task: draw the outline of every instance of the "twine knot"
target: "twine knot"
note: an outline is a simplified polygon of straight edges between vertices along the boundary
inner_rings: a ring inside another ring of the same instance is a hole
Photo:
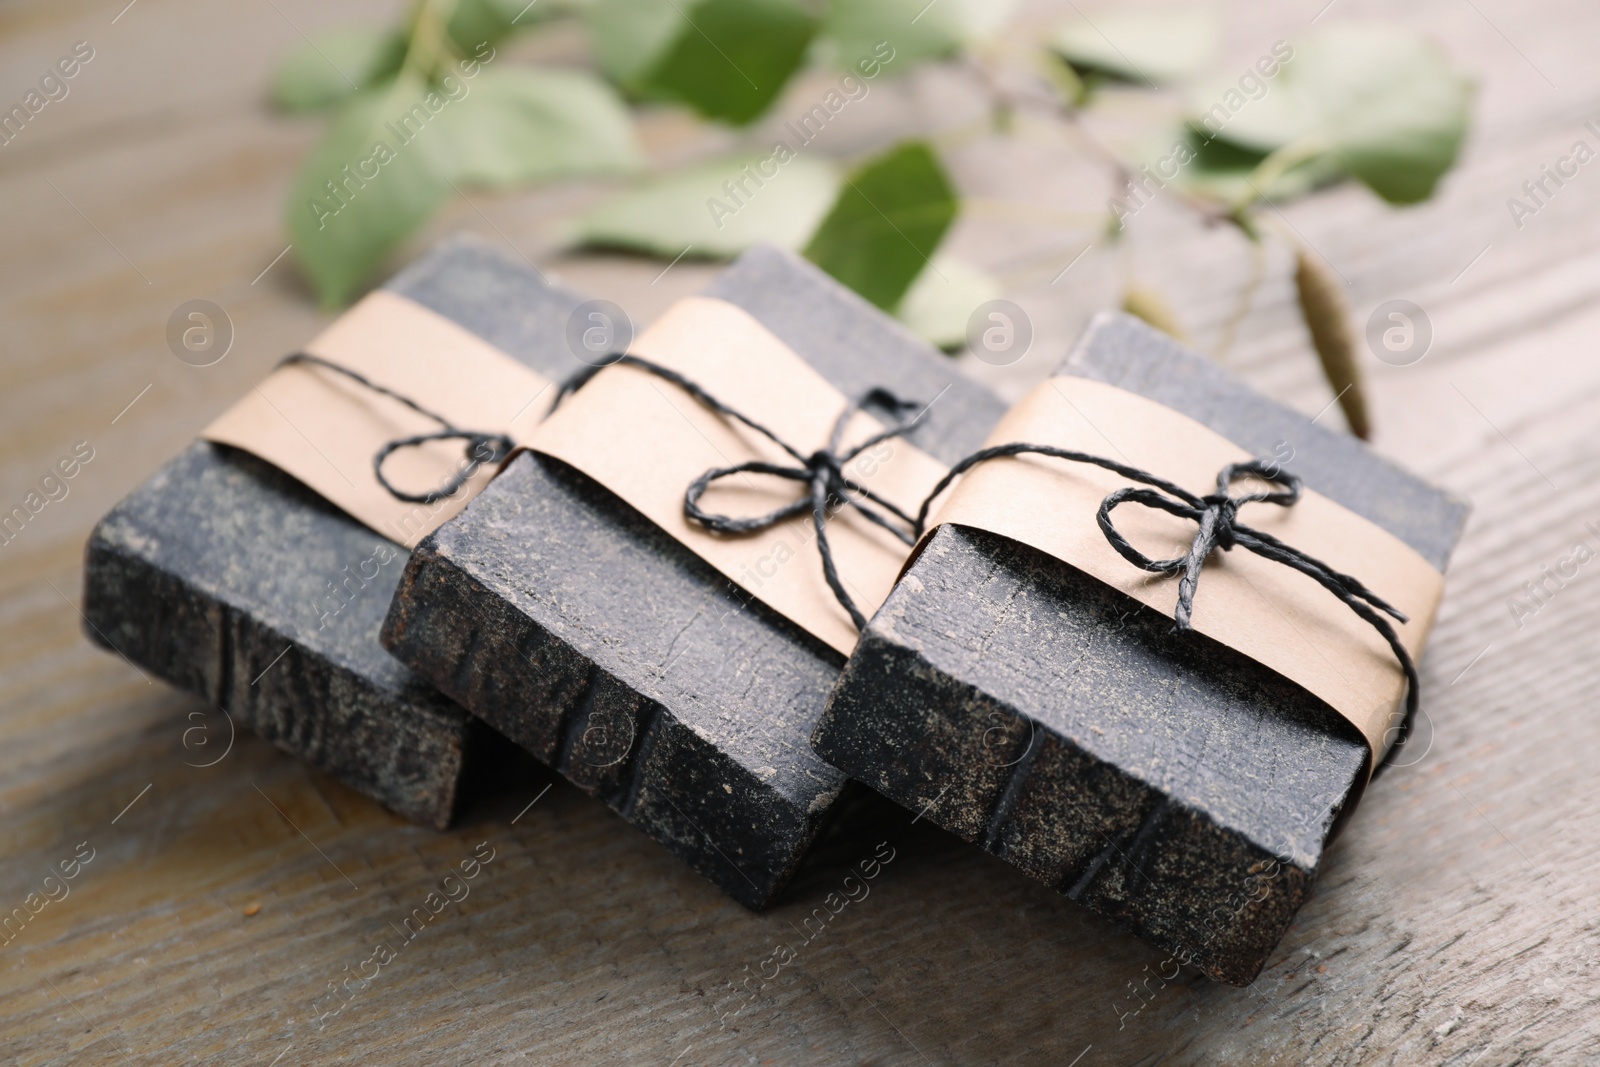
[[[1096,519],[1113,549],[1134,565],[1153,573],[1180,575],[1179,592],[1174,621],[1178,630],[1191,630],[1193,601],[1203,564],[1213,551],[1241,546],[1278,560],[1315,577],[1323,574],[1348,591],[1404,622],[1404,616],[1366,591],[1356,580],[1336,573],[1314,559],[1238,522],[1239,509],[1246,503],[1261,502],[1288,508],[1299,500],[1302,484],[1297,476],[1257,460],[1226,465],[1218,474],[1216,492],[1201,497],[1138,471],[1119,471],[1125,476],[1155,488],[1127,487],[1113,491],[1103,500]],[[1135,503],[1196,522],[1197,529],[1189,550],[1184,556],[1154,561],[1133,547],[1112,523],[1111,512],[1123,503]],[[1233,483],[1244,478],[1259,478],[1274,489],[1233,495]],[[1269,540],[1273,547],[1264,551]]]
[[[811,515],[826,582],[859,631],[868,621],[845,589],[836,567],[826,525],[833,514],[847,505],[909,546],[915,543],[917,533],[913,518],[901,508],[848,476],[843,468],[858,456],[879,443],[911,431],[926,411],[919,403],[902,399],[887,390],[877,387],[846,405],[834,423],[828,446],[805,456],[764,427],[711,401],[711,406],[732,415],[770,439],[797,461],[797,467],[756,461],[708,470],[693,481],[685,494],[685,510],[690,519],[715,532],[737,534],[765,529],[809,511]],[[743,474],[762,474],[805,483],[809,489],[805,496],[762,515],[742,518],[708,512],[699,505],[704,492],[720,479]],[[847,448],[843,446],[843,436],[856,413],[869,404],[889,412],[892,422],[883,430]]]
[[[412,399],[373,381],[356,371],[321,357],[302,352],[285,357],[279,366],[297,363],[319,366],[343,375],[371,391],[391,398],[440,425],[440,431],[391,440],[383,445],[373,458],[375,478],[384,489],[397,499],[405,502],[431,505],[443,498],[451,497],[470,480],[484,463],[497,464],[506,459],[516,447],[515,441],[506,434],[467,430],[456,426],[444,417],[422,406]],[[395,487],[384,474],[384,462],[395,452],[434,440],[464,440],[465,464],[438,488],[417,495]]]

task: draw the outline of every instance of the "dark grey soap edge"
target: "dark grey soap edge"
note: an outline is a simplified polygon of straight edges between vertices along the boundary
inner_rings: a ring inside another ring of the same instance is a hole
[[[98,526],[85,548],[84,622],[86,636],[94,643],[125,658],[226,713],[230,729],[246,729],[411,821],[446,830],[468,799],[489,787],[488,778],[513,762],[485,725],[435,699],[421,704],[312,650],[301,651],[290,663],[272,662],[271,650],[291,647],[289,638],[244,611],[155,566],[103,536]],[[390,727],[382,737],[327,737],[323,725],[296,713],[311,695],[339,701],[354,718],[383,715]],[[207,716],[204,748],[192,751],[193,760],[209,760],[213,749],[224,746],[222,724]],[[133,599],[150,607],[142,621],[134,622],[120,606]],[[208,650],[204,662],[193,658],[194,649]],[[468,787],[469,776],[482,780]]]
[[[482,718],[585,792],[603,801],[636,829],[666,845],[681,860],[747,908],[762,910],[780,895],[826,815],[826,805],[797,802],[717,750],[657,702],[633,692],[556,635],[539,629],[504,601],[489,595],[479,580],[434,551],[425,539],[405,572],[382,634],[387,648],[439,683],[441,689],[464,705],[480,708]],[[737,828],[753,811],[791,827],[803,847],[763,856],[754,848],[743,849],[738,864],[716,843],[743,839]],[[626,757],[604,765],[584,763],[588,727],[599,718],[613,728],[617,714],[634,724]],[[516,711],[536,705],[558,708],[559,723],[539,723]],[[484,686],[493,686],[501,700],[485,701]],[[727,805],[730,795],[741,798],[738,808]],[[674,796],[663,791],[661,782],[671,782]],[[523,671],[507,671],[506,664],[523,665]],[[841,775],[831,791],[836,794],[844,781]],[[425,610],[409,610],[425,600]],[[715,787],[731,785],[731,794]]]
[[[1302,840],[1289,856],[1153,781],[974,683],[883,626],[888,604],[869,626],[842,676],[814,738],[820,754],[868,786],[1011,864],[1026,874],[1169,951],[1184,952],[1209,976],[1245,985],[1259,972],[1309,890],[1332,816],[1314,840]],[[988,557],[979,546],[1003,544],[1036,568],[1058,569],[1066,566],[1042,552],[983,531],[946,527],[934,535],[947,543],[974,544],[963,554],[979,567]],[[1319,702],[1306,696],[1307,721],[1344,734],[1344,798],[1364,774],[1366,749],[1355,731]],[[1247,909],[1228,904],[1253,872],[1276,861],[1283,869]],[[1203,663],[1216,655],[1249,674],[1254,661],[1199,636],[1200,648],[1182,649],[1186,658]],[[1135,623],[1165,633],[1171,621],[1145,608]],[[1015,743],[1003,752],[988,750],[989,734],[1002,729]],[[1274,689],[1304,692],[1276,675]],[[1039,840],[1041,819],[1059,839]],[[1225,919],[1220,929],[1207,926],[1218,913]],[[1074,585],[1097,581],[1079,573]],[[1069,853],[1080,859],[1062,866]]]
[[[1406,543],[1442,573],[1465,525],[1471,505],[1413,474],[1352,435],[1320,426],[1295,410],[1245,387],[1236,376],[1209,358],[1194,353],[1131,315],[1115,312],[1098,313],[1061,364],[1059,372],[1114,384],[1159,402],[1203,424],[1257,456],[1272,459],[1280,442],[1287,442],[1296,455],[1283,466],[1302,477],[1308,487],[1375,523]],[[1160,359],[1128,360],[1129,349],[1158,349]],[[1377,481],[1385,490],[1378,494],[1356,490],[1352,480]],[[1190,488],[1210,492],[1211,486]]]

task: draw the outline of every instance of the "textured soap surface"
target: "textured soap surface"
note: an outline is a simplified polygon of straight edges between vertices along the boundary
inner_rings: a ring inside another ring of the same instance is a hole
[[[409,553],[358,523],[283,472],[244,452],[198,440],[115,507],[94,529],[86,551],[84,607],[90,638],[112,646],[148,671],[228,711],[230,718],[409,818],[443,828],[469,794],[517,771],[518,750],[387,654],[377,634]],[[385,286],[452,319],[554,380],[579,367],[564,343],[566,319],[581,299],[546,285],[532,270],[475,239],[448,240]]]
[[[764,606],[590,478],[555,461],[523,454],[463,512],[418,545],[395,597],[383,638],[396,655],[451,696],[662,843],[739,901],[762,908],[781,892],[844,784],[844,777],[814,754],[809,740],[844,658]],[[806,263],[774,249],[755,249],[727,269],[704,294],[742,306],[849,397],[883,385],[906,397],[934,402],[911,441],[946,463],[977,447],[1004,409],[1000,401],[890,319]]]
[[[1043,552],[984,531],[947,525],[939,529],[871,622],[843,674],[815,736],[816,751],[829,763],[1037,878],[1170,951],[1184,954],[1215,978],[1241,984],[1253,979],[1304,899],[1337,820],[1364,783],[1367,752],[1354,728],[1302,689],[1203,635],[1174,633],[1171,620]],[[1464,523],[1466,507],[1379,457],[1349,436],[1328,431],[1247,389],[1220,368],[1125,315],[1098,318],[1060,369],[1145,395],[1186,414],[1261,457],[1293,455],[1285,464],[1314,489],[1396,535],[1442,571]]]

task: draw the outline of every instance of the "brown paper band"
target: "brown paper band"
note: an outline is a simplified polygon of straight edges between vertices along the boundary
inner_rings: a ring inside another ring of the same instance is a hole
[[[453,495],[425,505],[398,500],[376,480],[372,459],[390,440],[439,430],[430,419],[335,372],[303,364],[281,366],[201,432],[205,439],[243,449],[282,469],[373,530],[408,547],[459,512],[495,474],[485,465]],[[379,289],[366,297],[323,331],[304,351],[349,369],[449,419],[454,425],[525,441],[544,413],[551,382],[464,328],[400,295]],[[392,483],[422,493],[446,482],[468,463],[461,441],[438,441],[396,452],[384,465]]]
[[[1375,768],[1395,735],[1406,680],[1387,643],[1372,627],[1306,575],[1243,550],[1214,553],[1207,562],[1194,605],[1193,627],[1308,689],[1350,721],[1368,741]],[[1177,600],[1176,582],[1136,569],[1114,551],[1097,525],[1096,512],[1106,494],[1132,483],[1107,470],[1038,456],[995,459],[964,473],[935,515],[928,532],[946,522],[986,530],[1042,550],[1170,617]],[[989,446],[1023,440],[1113,458],[1203,493],[1211,491],[1221,467],[1252,458],[1243,449],[1190,418],[1142,396],[1096,381],[1065,375],[1042,383],[1004,417],[989,437]],[[1444,576],[1411,547],[1370,521],[1309,489],[1288,509],[1253,502],[1240,510],[1240,520],[1361,581],[1411,618],[1396,630],[1413,659],[1419,658],[1442,594]],[[1193,524],[1148,508],[1123,507],[1116,514],[1118,529],[1153,559],[1183,556],[1195,534]]]
[[[844,655],[852,652],[859,634],[825,583],[814,530],[808,520],[797,519],[744,535],[719,536],[685,519],[684,490],[706,470],[758,460],[793,466],[793,460],[765,438],[710,411],[678,387],[635,367],[609,366],[567,400],[532,435],[527,447],[573,466],[606,487],[746,591]],[[692,297],[673,306],[634,342],[629,352],[680,373],[731,408],[762,423],[803,453],[822,448],[848,399],[753,317],[734,305],[714,299]],[[846,507],[830,518],[828,537],[841,578],[861,610],[870,616],[889,593],[907,552],[906,545]],[[911,513],[947,468],[902,439],[882,442],[847,465],[845,474]],[[796,482],[750,474],[719,481],[700,501],[706,510],[739,515],[763,514],[796,500]],[[845,442],[861,441],[882,428],[880,421],[859,413],[848,427]]]

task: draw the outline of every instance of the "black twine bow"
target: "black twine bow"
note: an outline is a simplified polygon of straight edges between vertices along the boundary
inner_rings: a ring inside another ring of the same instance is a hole
[[[373,459],[375,477],[384,489],[400,501],[430,505],[442,498],[451,497],[475,475],[483,463],[500,463],[517,447],[511,437],[502,433],[488,433],[463,429],[452,424],[448,419],[423,407],[411,399],[372,381],[356,371],[317,356],[301,352],[284,358],[279,366],[297,363],[311,364],[338,372],[374,392],[390,397],[440,425],[440,431],[391,440],[381,447]],[[405,448],[416,447],[434,440],[464,440],[467,463],[438,489],[421,494],[408,493],[394,486],[385,475],[383,465],[391,454]]]
[[[1407,683],[1406,710],[1402,731],[1410,726],[1419,698],[1419,682],[1413,660],[1385,615],[1404,624],[1409,618],[1366,588],[1361,582],[1266,533],[1238,523],[1238,510],[1247,503],[1260,502],[1290,508],[1301,498],[1301,478],[1260,460],[1231,464],[1219,471],[1216,491],[1203,497],[1133,466],[1089,454],[1044,445],[1014,443],[982,449],[958,462],[939,482],[924,501],[913,526],[920,537],[933,502],[961,473],[989,459],[1034,454],[1097,466],[1152,488],[1122,487],[1105,496],[1097,513],[1098,526],[1112,547],[1126,560],[1147,572],[1180,576],[1174,621],[1177,631],[1190,631],[1194,598],[1203,565],[1213,551],[1238,546],[1311,577],[1384,636],[1402,669]],[[1116,529],[1111,516],[1114,509],[1125,503],[1135,503],[1196,522],[1198,529],[1186,555],[1155,561],[1138,550]],[[1231,495],[1233,482],[1251,475],[1279,488],[1275,491]]]
[[[758,460],[708,470],[692,481],[685,494],[684,511],[691,520],[717,533],[740,534],[762,530],[810,511],[826,582],[859,631],[868,621],[846,591],[838,572],[825,526],[830,515],[847,505],[909,546],[915,543],[917,532],[913,518],[902,509],[844,474],[844,467],[863,452],[884,441],[905,434],[916,426],[927,408],[914,401],[903,400],[880,386],[849,402],[835,421],[827,446],[807,456],[776,435],[772,430],[721,402],[682,374],[644,359],[624,353],[599,366],[585,368],[562,385],[553,407],[585,384],[599,370],[616,363],[633,366],[675,384],[713,411],[739,422],[770,440],[796,461],[795,467]],[[705,511],[698,502],[715,481],[738,474],[765,474],[806,484],[806,496],[758,517],[740,518]],[[852,417],[868,405],[885,410],[894,420],[883,430],[850,447],[843,448],[843,436]],[[922,408],[907,419],[906,413]]]

